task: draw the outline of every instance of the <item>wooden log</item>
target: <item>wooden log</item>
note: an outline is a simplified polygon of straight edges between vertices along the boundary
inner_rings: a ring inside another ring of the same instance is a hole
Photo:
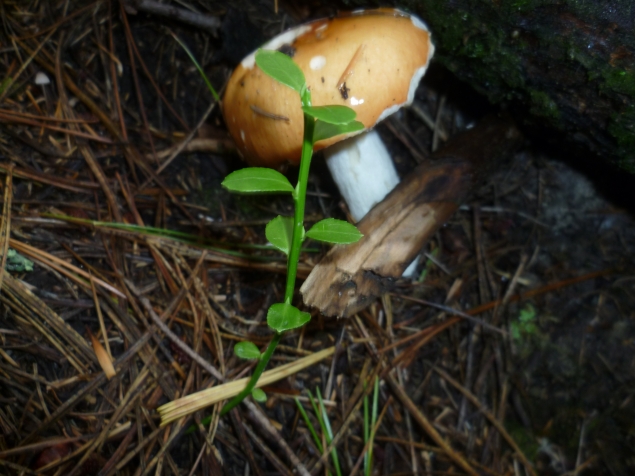
[[[432,161],[420,165],[399,184],[382,202],[377,205],[357,224],[364,236],[360,241],[352,245],[334,247],[313,270],[300,289],[306,305],[318,308],[323,314],[330,316],[348,317],[369,304],[397,279],[414,259],[429,239],[451,216],[468,195],[473,185],[480,182],[487,171],[518,146],[522,137],[509,117],[490,116],[483,120],[474,128],[456,136],[442,149],[434,154]]]
[[[507,103],[519,124],[531,126],[537,139],[544,142],[546,129],[551,131],[549,146],[562,145],[561,153],[575,161],[582,157],[589,159],[599,158],[633,174],[635,170],[635,4],[629,1],[590,0],[585,2],[499,1],[460,0],[443,2],[435,0],[413,0],[405,4],[429,24],[436,47],[435,59],[494,103]]]

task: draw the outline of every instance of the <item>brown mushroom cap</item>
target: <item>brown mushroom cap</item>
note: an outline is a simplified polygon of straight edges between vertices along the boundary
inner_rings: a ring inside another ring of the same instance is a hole
[[[283,33],[265,45],[264,49],[277,49],[284,46],[284,52],[290,51],[294,60],[303,71],[312,94],[312,105],[347,105],[356,111],[358,120],[368,129],[404,105],[411,103],[417,86],[427,67],[434,50],[429,33],[421,21],[398,10],[380,9],[353,13],[335,18],[318,20]],[[242,156],[252,165],[275,167],[287,161],[297,163],[300,158],[303,129],[303,117],[299,96],[296,92],[265,75],[254,63],[254,53],[237,67],[229,81],[223,101],[224,118]],[[317,142],[315,150],[326,147],[346,137],[340,136]]]

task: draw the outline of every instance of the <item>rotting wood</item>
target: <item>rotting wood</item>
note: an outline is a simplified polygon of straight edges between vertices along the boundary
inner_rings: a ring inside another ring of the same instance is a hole
[[[324,315],[347,317],[362,309],[388,288],[393,281],[399,278],[430,238],[452,215],[468,195],[473,185],[480,182],[487,172],[521,143],[521,136],[512,121],[506,117],[489,116],[472,129],[459,135],[448,145],[434,154],[431,162],[422,164],[410,174],[380,203],[371,210],[357,225],[364,236],[360,241],[352,245],[334,247],[313,270],[301,288],[305,304],[318,308]]]
[[[635,160],[633,155],[635,118],[633,103],[635,96],[635,10],[632,2],[592,0],[583,2],[441,2],[433,0],[413,0],[404,3],[393,0],[385,3],[406,5],[429,25],[436,46],[435,59],[494,103],[506,103],[524,126],[532,126],[534,138],[562,147],[564,155],[574,153],[578,156],[591,153],[602,162],[595,162],[599,173],[603,164],[611,163],[630,173],[635,173]]]

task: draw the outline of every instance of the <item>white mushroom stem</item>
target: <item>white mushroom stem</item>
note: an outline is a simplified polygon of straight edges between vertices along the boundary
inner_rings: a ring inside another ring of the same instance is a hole
[[[357,222],[361,220],[371,208],[381,201],[400,181],[390,155],[378,134],[375,130],[370,130],[350,138],[339,142],[325,149],[324,152],[326,163],[339,190],[348,207],[353,220]]]
[[[326,163],[354,221],[359,222],[373,207],[384,199],[398,184],[400,180],[392,159],[378,133],[374,130],[369,130],[358,135],[339,142],[323,150],[326,159]],[[403,277],[412,277],[418,262],[417,258],[403,273]]]

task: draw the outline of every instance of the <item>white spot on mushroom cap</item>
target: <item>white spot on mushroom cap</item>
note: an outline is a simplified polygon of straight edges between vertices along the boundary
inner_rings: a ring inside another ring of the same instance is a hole
[[[351,97],[350,102],[352,106],[355,106],[360,105],[364,103],[364,99],[358,99],[354,97]]]
[[[326,64],[326,58],[323,56],[319,55],[311,58],[309,65],[311,70],[319,70],[323,68]]]
[[[241,139],[243,142],[244,143],[246,139],[245,132],[245,131],[241,129],[240,131],[240,135]]]
[[[296,27],[286,31],[270,40],[261,47],[261,49],[268,50],[277,50],[282,46],[286,44],[292,44],[295,40],[297,38],[311,29],[310,23],[309,24]],[[242,60],[241,65],[246,69],[252,69],[255,64],[255,56],[256,50]]]

